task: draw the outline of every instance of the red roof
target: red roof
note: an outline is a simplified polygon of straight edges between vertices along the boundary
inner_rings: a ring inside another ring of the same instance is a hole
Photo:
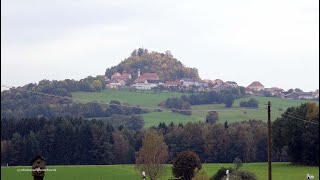
[[[275,87],[270,88],[275,91],[283,91],[283,89],[281,88]]]
[[[203,82],[207,83],[211,83],[212,81],[213,80],[205,79],[201,81],[203,81]]]
[[[134,81],[137,82],[145,82],[147,80],[159,80],[159,75],[158,77],[157,73],[145,73],[141,75]]]
[[[245,92],[251,92],[253,91],[249,88],[245,88]]]
[[[248,87],[248,88],[251,87],[258,87],[256,86],[264,87],[259,81],[255,81],[251,83]]]
[[[112,80],[123,79],[123,80],[130,79],[131,74],[125,73],[122,74],[122,75],[119,73],[114,73],[111,77]]]
[[[111,79],[117,78],[121,77],[121,74],[117,72],[118,73],[114,73],[111,77]]]
[[[175,81],[166,81],[165,85],[170,86],[178,86],[180,82],[181,81],[177,80]]]

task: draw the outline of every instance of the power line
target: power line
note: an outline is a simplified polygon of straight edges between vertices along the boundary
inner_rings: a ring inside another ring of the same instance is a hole
[[[286,113],[288,114],[285,113],[281,114],[287,117],[293,118],[299,120],[307,122],[314,124],[317,124],[318,126],[318,123],[313,122],[309,119],[304,119],[306,118],[297,114],[291,113]],[[280,107],[276,107],[274,108],[278,108]]]
[[[284,113],[283,115],[290,118],[294,118],[294,119],[306,122],[313,124],[320,125],[318,123],[314,122],[313,122],[309,120],[302,119],[297,117],[288,115]]]
[[[288,117],[295,118],[293,119],[301,120],[307,122],[314,123],[312,124],[317,124],[317,125],[319,124],[310,121],[310,118],[309,120],[304,118],[307,118],[302,116],[301,116],[297,114],[291,113],[286,113],[288,114],[282,113],[282,115],[284,115]],[[279,109],[281,107],[272,106],[271,107],[275,109]]]

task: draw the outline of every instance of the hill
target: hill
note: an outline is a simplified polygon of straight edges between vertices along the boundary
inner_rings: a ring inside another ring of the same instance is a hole
[[[132,79],[136,79],[138,75],[138,69],[140,69],[141,73],[151,72],[152,73],[158,73],[160,80],[166,81],[179,79],[184,78],[190,78],[195,80],[199,80],[200,78],[198,74],[198,70],[195,68],[190,68],[185,66],[179,61],[173,57],[170,51],[166,51],[165,53],[154,52],[150,52],[146,49],[139,48],[138,50],[134,50],[131,54],[132,55],[121,62],[117,65],[106,69],[105,75],[110,78],[113,74],[117,72],[121,73],[126,72],[132,74]]]

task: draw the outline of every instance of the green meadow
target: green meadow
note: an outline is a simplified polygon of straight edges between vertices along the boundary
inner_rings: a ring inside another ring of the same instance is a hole
[[[116,100],[122,103],[126,103],[132,105],[138,105],[150,108],[155,108],[159,107],[157,105],[162,102],[168,98],[173,97],[179,97],[183,95],[185,93],[173,92],[163,92],[145,91],[139,90],[135,91],[123,90],[110,89],[106,89],[101,92],[72,92],[72,97],[77,100],[81,102],[90,102],[95,101],[104,103],[108,103],[112,100]]]
[[[46,171],[44,180],[138,180],[143,179],[139,176],[140,174],[135,169],[134,165],[80,165],[76,166],[47,166],[47,169],[54,169],[57,171]],[[272,163],[272,176],[274,180],[299,180],[306,179],[306,175],[309,173],[315,176],[314,180],[319,180],[319,167],[306,166],[292,165],[288,163]],[[17,169],[30,169],[32,166],[16,166],[12,167],[1,167],[1,180],[20,180],[33,179],[30,171],[23,171],[17,172]],[[268,168],[267,163],[244,163],[242,169],[250,171],[256,174],[257,178],[260,180],[266,180],[268,177]],[[217,171],[221,167],[232,167],[234,164],[204,164],[203,167],[209,177],[212,177]],[[172,177],[171,169],[171,165],[166,165],[166,169],[164,177],[162,179],[166,180]]]
[[[142,115],[145,121],[145,127],[156,126],[161,122],[165,122],[167,124],[174,122],[175,124],[182,123],[184,124],[188,122],[204,122],[208,111],[216,111],[219,113],[220,123],[227,121],[230,123],[253,119],[267,121],[267,111],[266,107],[269,100],[271,103],[271,117],[273,121],[280,116],[289,107],[301,105],[306,100],[298,100],[284,99],[273,97],[267,97],[251,96],[259,102],[259,108],[255,109],[249,108],[243,108],[239,106],[239,101],[247,100],[252,97],[237,99],[235,100],[231,108],[224,107],[224,104],[220,104],[198,105],[192,106],[192,115],[188,116],[172,112],[168,109],[161,112],[154,112],[143,114]],[[72,92],[72,97],[81,102],[90,102],[94,101],[108,103],[112,100],[116,100],[122,103],[126,103],[132,105],[138,105],[149,108],[160,108],[158,104],[171,97],[179,97],[185,93],[173,92],[163,92],[141,91],[117,90],[109,89],[101,92]],[[186,92],[185,95],[189,95]]]

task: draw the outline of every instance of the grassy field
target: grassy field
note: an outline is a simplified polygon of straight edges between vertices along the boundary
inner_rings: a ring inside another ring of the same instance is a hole
[[[99,102],[108,103],[112,100],[116,100],[122,103],[127,103],[131,105],[138,105],[151,108],[159,107],[157,105],[162,102],[171,97],[179,97],[184,94],[183,93],[175,92],[164,92],[142,91],[132,91],[124,90],[106,89],[108,90],[104,90],[101,92],[72,92],[72,97],[83,102],[88,102],[95,101]]]
[[[272,121],[279,117],[288,107],[297,106],[306,101],[302,100],[296,100],[284,99],[273,97],[263,97],[253,96],[259,103],[259,108],[255,109],[246,108],[242,108],[239,106],[239,102],[250,98],[246,98],[236,99],[231,108],[225,108],[223,104],[198,105],[192,106],[192,116],[187,116],[180,114],[171,112],[169,109],[162,112],[153,112],[142,115],[145,121],[145,127],[156,126],[161,122],[168,124],[171,122],[178,124],[179,123],[195,122],[204,121],[208,111],[212,111],[213,110],[218,112],[220,118],[219,122],[223,124],[226,120],[230,123],[252,119],[267,121],[267,102],[270,101],[272,106],[271,115]],[[170,97],[180,97],[184,93],[172,92],[164,92],[142,91],[136,91],[138,92],[123,90],[105,90],[101,92],[76,92],[72,93],[73,97],[83,102],[90,101],[95,101],[107,103],[111,100],[116,100],[125,103],[152,108],[159,108],[157,105]]]
[[[47,169],[56,169],[56,171],[47,171],[44,180],[112,180],[140,180],[139,173],[135,170],[134,165],[108,165],[96,166],[92,165],[86,166],[82,166],[47,166]],[[306,175],[307,173],[311,174],[315,176],[314,180],[319,180],[318,173],[319,175],[319,167],[301,166],[291,165],[288,163],[272,163],[272,176],[274,180],[299,180],[306,179]],[[15,167],[1,167],[1,180],[19,180],[32,179],[31,172],[24,172],[26,171],[17,172],[17,169],[30,169],[30,166],[19,166]],[[247,163],[243,165],[242,169],[249,170],[256,174],[259,180],[267,180],[267,163]],[[208,177],[210,177],[214,175],[220,167],[232,167],[232,164],[204,164],[204,168],[207,173]],[[171,166],[167,164],[165,176],[161,179],[167,179],[172,177]]]

